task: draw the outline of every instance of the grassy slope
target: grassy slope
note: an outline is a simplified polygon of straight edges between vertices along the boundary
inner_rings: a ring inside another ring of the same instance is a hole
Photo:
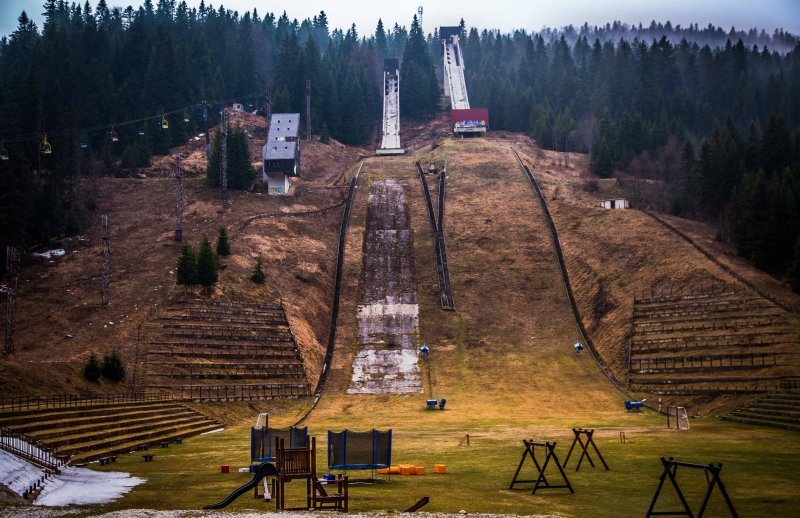
[[[326,429],[394,428],[394,462],[426,465],[430,474],[419,477],[393,477],[390,483],[352,487],[352,510],[403,509],[424,495],[432,496],[427,511],[447,511],[535,513],[549,512],[569,516],[632,516],[645,512],[661,470],[658,456],[672,455],[681,460],[724,463],[723,478],[741,516],[800,514],[800,497],[796,493],[800,460],[795,433],[736,425],[705,419],[693,420],[691,432],[668,431],[659,415],[624,413],[621,396],[599,373],[588,355],[575,355],[570,348],[578,335],[568,307],[539,205],[509,150],[510,138],[447,141],[433,152],[417,154],[421,160],[448,157],[450,164],[446,221],[448,252],[457,313],[443,312],[438,307],[433,246],[419,182],[410,157],[371,159],[365,164],[348,234],[339,338],[326,392],[307,422],[324,453]],[[370,178],[400,177],[406,181],[421,309],[421,338],[432,346],[429,384],[433,395],[449,399],[445,413],[424,410],[424,396],[345,396],[354,346],[355,310],[360,298],[361,258],[366,210],[366,186]],[[115,464],[101,469],[124,470],[148,480],[118,503],[103,506],[103,510],[127,508],[194,509],[218,500],[249,478],[244,474],[220,475],[219,464],[230,464],[234,469],[248,463],[249,426],[257,407],[271,412],[273,426],[290,425],[304,412],[303,402],[286,405],[263,403],[201,404],[207,412],[234,424],[221,433],[190,439],[178,446],[156,451],[156,463],[143,463],[138,455],[124,456]],[[575,426],[597,428],[596,440],[613,471],[605,472],[583,466],[580,472],[568,471],[577,494],[554,489],[532,496],[527,492],[506,490],[521,454],[521,439],[556,440],[562,459]],[[563,224],[566,213],[601,218],[577,204],[553,209],[567,248],[568,265],[575,264],[569,244],[597,240],[591,234],[581,237]],[[231,509],[272,510],[273,506],[242,496]],[[571,157],[574,169],[565,169],[563,192],[581,178],[578,157]],[[612,263],[598,261],[596,274],[617,283]],[[307,292],[302,283],[286,285],[285,295],[299,301]],[[327,243],[311,222],[293,230],[299,238],[307,233]],[[338,216],[319,221],[334,239]],[[578,284],[578,299],[592,296],[589,282]],[[434,462],[448,465],[448,475],[431,474]],[[333,267],[320,257],[320,278]],[[457,445],[468,432],[473,439],[470,448]],[[289,486],[290,498],[298,498],[301,488]],[[293,261],[293,256],[275,255],[276,262]],[[619,443],[619,431],[626,431],[628,444]],[[599,220],[591,228],[610,226],[611,221]],[[718,494],[712,501],[712,510],[720,512]],[[318,456],[321,471],[325,467],[323,452]],[[292,241],[280,245],[284,251]]]
[[[391,482],[351,488],[353,511],[405,508],[424,494],[432,497],[426,511],[555,513],[566,516],[634,516],[645,512],[662,469],[657,457],[671,455],[682,460],[724,463],[723,478],[741,516],[800,513],[800,497],[795,493],[800,462],[795,433],[727,424],[713,420],[693,420],[691,432],[668,431],[660,415],[624,413],[621,397],[597,371],[588,355],[574,355],[570,346],[577,336],[552,258],[551,245],[536,202],[504,141],[451,141],[435,152],[448,154],[450,161],[446,225],[452,280],[458,313],[441,312],[433,288],[436,283],[430,230],[420,188],[410,157],[367,161],[351,219],[337,352],[326,393],[307,422],[324,452],[326,430],[388,428],[394,429],[394,462],[426,465],[429,474],[418,477],[393,477]],[[432,395],[449,399],[445,413],[424,410],[424,396],[345,396],[354,344],[355,307],[360,299],[361,251],[368,179],[392,175],[405,179],[413,232],[423,339],[431,345]],[[219,475],[219,464],[247,465],[249,419],[221,433],[189,440],[183,445],[157,452],[157,463],[145,464],[136,456],[122,458],[112,469],[122,469],[149,478],[147,483],[110,509],[135,507],[194,508],[219,499],[248,478],[245,474]],[[562,459],[571,438],[570,427],[596,427],[596,440],[612,471],[606,472],[584,466],[579,473],[567,470],[576,491],[573,496],[562,490],[543,491],[535,496],[507,488],[519,460],[522,437],[558,441]],[[274,425],[291,424],[299,411],[272,408]],[[271,510],[272,506],[243,496],[231,508]],[[687,489],[697,503],[700,495],[688,488],[703,486],[697,473],[684,473]],[[448,475],[430,474],[434,462],[447,464]],[[716,494],[710,511],[721,514],[721,499]],[[466,433],[471,434],[471,447],[458,446]],[[290,498],[298,499],[302,490],[289,485]],[[628,443],[620,444],[618,431],[625,431]],[[319,470],[324,470],[324,454],[319,454]]]

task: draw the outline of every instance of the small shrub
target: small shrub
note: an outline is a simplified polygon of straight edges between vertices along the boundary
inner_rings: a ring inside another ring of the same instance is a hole
[[[221,257],[225,256],[229,256],[231,252],[230,246],[228,240],[226,228],[222,227],[219,230],[219,234],[217,243],[216,250],[217,255]]]
[[[263,270],[262,266],[262,262],[260,258],[258,258],[251,277],[252,281],[258,284],[264,284],[266,281],[266,276]]]
[[[94,352],[92,352],[87,361],[86,365],[84,366],[83,373],[84,378],[90,381],[94,382],[98,381],[101,375],[101,367],[100,362],[98,358]]]
[[[115,350],[104,356],[102,364],[102,375],[106,378],[113,382],[119,382],[125,379],[126,370],[122,359],[118,352]]]
[[[594,193],[599,191],[599,183],[597,179],[588,179],[583,185],[583,191],[590,193]]]

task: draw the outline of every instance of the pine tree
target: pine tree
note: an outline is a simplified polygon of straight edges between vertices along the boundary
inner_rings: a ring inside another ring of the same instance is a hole
[[[219,233],[216,248],[216,252],[218,256],[229,256],[231,252],[229,242],[228,243],[227,231],[224,226],[219,229]]]
[[[321,143],[325,144],[329,144],[330,140],[330,137],[328,127],[326,122],[323,122],[320,138]]]
[[[400,107],[403,115],[418,119],[424,119],[432,115],[437,109],[439,97],[439,89],[432,58],[420,25],[415,14],[413,19],[409,36],[404,53],[400,73]]]
[[[90,381],[95,382],[99,379],[102,373],[101,365],[99,359],[93,351],[89,357],[85,366],[84,365],[83,374],[84,378]]]
[[[176,284],[184,286],[197,284],[197,258],[193,250],[188,244],[183,244],[181,256],[179,257],[176,269]]]
[[[204,292],[209,293],[211,288],[218,280],[218,261],[212,248],[207,236],[204,236],[198,253],[197,262],[197,283],[204,287]]]
[[[258,284],[264,284],[266,281],[266,276],[263,270],[261,258],[259,257],[256,262],[251,278],[252,281]]]
[[[103,376],[113,382],[119,382],[125,379],[126,371],[122,358],[116,349],[104,356],[101,369]]]

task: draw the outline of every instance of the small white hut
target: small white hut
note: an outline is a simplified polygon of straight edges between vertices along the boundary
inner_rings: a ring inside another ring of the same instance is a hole
[[[600,203],[601,207],[608,209],[629,209],[629,203],[627,199],[621,198],[616,198],[612,199],[602,200]]]

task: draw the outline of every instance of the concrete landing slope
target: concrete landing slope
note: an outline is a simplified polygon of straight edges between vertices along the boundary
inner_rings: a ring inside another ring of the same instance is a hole
[[[362,347],[354,357],[352,379],[347,392],[351,394],[410,393],[422,392],[418,366],[417,339],[419,332],[419,310],[415,280],[413,246],[403,182],[396,179],[386,179],[371,182],[367,208],[368,216],[364,248],[363,291],[362,300],[357,310],[358,329],[357,340]]]

